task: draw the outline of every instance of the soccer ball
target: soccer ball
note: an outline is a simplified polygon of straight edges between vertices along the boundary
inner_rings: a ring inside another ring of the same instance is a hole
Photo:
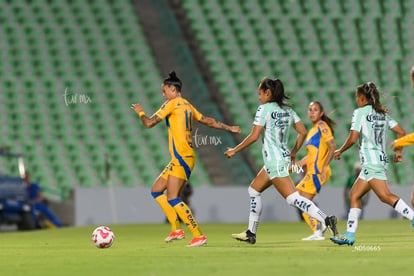
[[[92,236],[92,240],[96,247],[101,248],[109,248],[113,243],[114,242],[115,236],[113,232],[109,227],[105,226],[99,226],[93,231]]]

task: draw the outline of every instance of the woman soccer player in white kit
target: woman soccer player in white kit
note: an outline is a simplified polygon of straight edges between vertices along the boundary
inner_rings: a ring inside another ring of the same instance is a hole
[[[264,162],[264,166],[253,180],[248,188],[248,192],[250,196],[250,208],[248,229],[244,232],[231,235],[235,239],[253,244],[256,243],[256,233],[262,210],[262,202],[261,193],[273,184],[277,190],[286,200],[288,204],[296,207],[327,226],[334,235],[337,235],[336,226],[336,217],[332,216],[328,216],[317,207],[313,202],[299,194],[296,190],[293,182],[289,174],[290,165],[295,159],[296,154],[304,142],[307,132],[297,113],[284,101],[289,98],[285,95],[283,83],[278,79],[273,80],[269,78],[265,78],[260,81],[257,93],[261,104],[258,108],[255,116],[252,129],[250,133],[240,144],[233,148],[228,148],[224,156],[230,158],[259,139],[261,133],[263,132],[263,142],[262,153]],[[287,146],[289,129],[292,125],[298,134],[293,150],[289,150]]]
[[[356,100],[358,107],[353,113],[349,136],[341,147],[334,152],[334,158],[339,160],[342,153],[348,149],[360,139],[359,146],[359,152],[362,169],[360,174],[353,185],[350,195],[350,209],[348,214],[347,227],[347,231],[341,235],[329,238],[335,243],[341,245],[346,244],[353,245],[355,241],[355,234],[358,225],[358,221],[362,211],[361,202],[361,197],[372,189],[381,201],[391,206],[404,217],[410,220],[414,228],[414,212],[403,200],[396,195],[391,193],[388,186],[386,172],[389,161],[386,152],[387,141],[386,136],[387,130],[390,129],[400,137],[405,135],[404,129],[392,118],[387,114],[387,110],[381,105],[379,91],[374,83],[368,82],[357,87],[356,92]],[[395,150],[394,162],[402,162],[402,157],[401,150]]]

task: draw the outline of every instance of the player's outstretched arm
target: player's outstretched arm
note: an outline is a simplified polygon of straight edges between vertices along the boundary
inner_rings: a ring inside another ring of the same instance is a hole
[[[144,111],[141,105],[137,103],[138,104],[133,104],[131,105],[131,109],[132,109],[137,113],[141,120],[143,124],[146,128],[151,128],[160,122],[161,120],[158,116],[154,115],[150,117],[146,116]]]
[[[222,129],[233,133],[240,133],[240,131],[241,131],[239,126],[230,126],[225,124],[221,122],[216,121],[214,118],[208,117],[203,116],[199,122],[210,127],[218,129]]]
[[[414,133],[411,133],[395,140],[394,141],[392,144],[392,147],[394,150],[400,148],[412,145],[414,144]]]
[[[250,145],[259,139],[261,133],[263,128],[262,126],[254,125],[251,131],[247,137],[239,144],[234,148],[227,148],[226,152],[224,154],[227,158],[231,158],[232,157],[238,152],[242,150]]]
[[[335,150],[333,158],[340,161],[340,155],[355,144],[358,140],[359,134],[359,132],[354,130],[351,130],[347,139],[344,143],[339,149]]]

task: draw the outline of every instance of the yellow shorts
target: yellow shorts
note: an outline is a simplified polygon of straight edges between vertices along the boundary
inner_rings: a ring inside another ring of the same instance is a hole
[[[321,187],[328,182],[331,176],[331,171],[332,170],[328,169],[325,181],[322,182],[320,179],[320,174],[306,174],[304,178],[297,184],[296,188],[301,191],[311,194],[315,195],[320,192]]]
[[[195,164],[195,157],[183,157],[179,159],[173,158],[160,174],[160,178],[161,177],[167,180],[169,175],[174,176],[181,179],[188,180],[189,180],[190,176]]]

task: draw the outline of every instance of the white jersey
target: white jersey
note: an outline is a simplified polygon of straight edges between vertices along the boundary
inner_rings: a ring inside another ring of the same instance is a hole
[[[290,161],[290,151],[287,144],[289,131],[292,124],[300,121],[299,117],[295,111],[288,107],[281,108],[276,102],[269,102],[258,107],[253,124],[264,127],[262,153],[265,164],[274,161]]]
[[[386,136],[387,130],[395,127],[398,123],[387,114],[377,113],[370,104],[354,110],[352,118],[351,129],[360,133],[359,148],[360,159],[362,165],[376,165],[380,164],[386,167],[389,161],[386,154]]]

